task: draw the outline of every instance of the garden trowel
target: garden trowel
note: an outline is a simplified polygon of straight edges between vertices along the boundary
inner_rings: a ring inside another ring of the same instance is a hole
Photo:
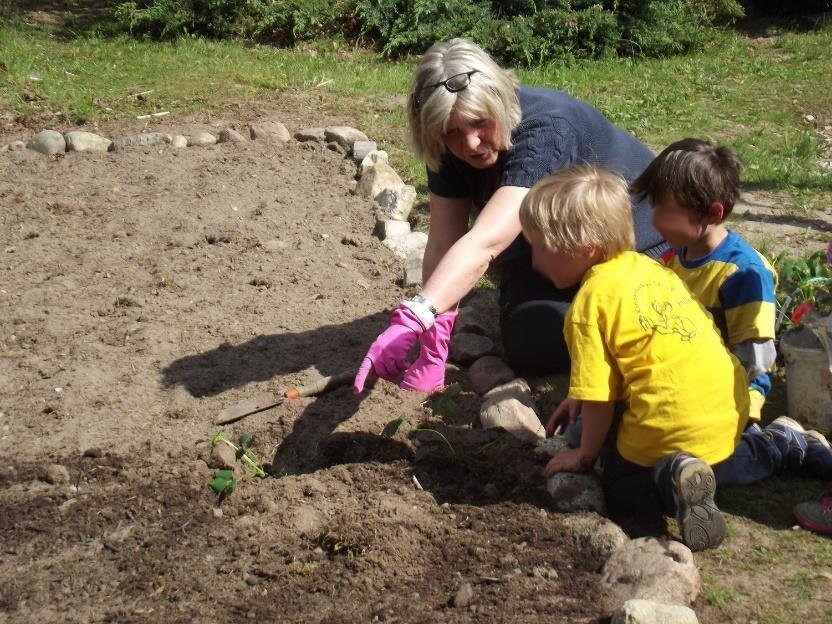
[[[227,424],[243,418],[249,415],[266,410],[281,404],[285,401],[304,397],[315,396],[351,383],[355,376],[355,371],[346,371],[335,375],[324,377],[308,385],[289,389],[281,394],[270,392],[263,392],[223,409],[213,420],[214,424]]]

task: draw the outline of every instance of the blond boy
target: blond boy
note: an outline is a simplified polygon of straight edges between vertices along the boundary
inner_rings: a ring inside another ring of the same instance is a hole
[[[546,465],[545,474],[588,470],[600,455],[603,467],[603,487],[611,511],[631,512],[650,510],[676,515],[682,539],[693,551],[717,546],[725,536],[725,522],[713,499],[717,482],[746,482],[749,473],[758,478],[771,474],[782,458],[772,441],[762,433],[750,443],[740,436],[746,425],[749,398],[746,373],[739,361],[726,350],[709,315],[673,271],[635,251],[629,194],[625,181],[613,174],[587,165],[558,172],[536,183],[524,200],[519,213],[524,235],[532,248],[534,268],[562,288],[581,284],[565,320],[564,332],[572,363],[568,396],[554,411],[547,426],[547,434],[581,414],[584,423],[579,447],[561,452]],[[617,402],[621,406],[620,417],[613,418]],[[721,468],[716,478],[711,466]],[[744,449],[735,454],[739,442]]]

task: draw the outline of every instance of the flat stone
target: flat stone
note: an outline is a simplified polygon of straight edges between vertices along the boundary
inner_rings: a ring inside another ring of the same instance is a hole
[[[356,193],[369,198],[374,199],[386,189],[393,189],[403,187],[404,183],[400,177],[390,165],[382,162],[378,162],[373,165],[364,168],[356,190]]]
[[[376,223],[375,232],[381,241],[391,239],[399,239],[411,234],[410,222],[390,219],[378,219]]]
[[[603,492],[598,476],[592,472],[582,473],[560,472],[547,479],[546,487],[554,502],[553,506],[555,511],[566,513],[581,511],[592,511],[602,515],[606,515],[606,509]]]
[[[217,143],[217,139],[211,132],[197,132],[196,134],[192,135],[188,138],[188,146],[195,146],[199,147],[212,145]]]
[[[368,137],[361,131],[352,127],[346,126],[332,126],[324,128],[324,140],[328,142],[337,142],[343,149],[346,154],[352,153],[354,143],[358,141],[369,141]]]
[[[632,598],[638,598],[671,604],[689,605],[696,599],[701,587],[701,579],[691,552],[685,545],[675,541],[660,541],[654,538],[648,537],[631,540],[615,551],[604,566],[602,573],[601,584],[614,599],[614,604],[619,605]]]
[[[361,162],[361,172],[364,173],[365,168],[381,162],[387,164],[389,163],[389,157],[386,151],[382,150],[376,150],[368,153]]]
[[[260,140],[265,139],[284,143],[291,140],[291,136],[288,130],[284,124],[278,121],[268,120],[249,125],[249,132],[251,140]]]
[[[235,130],[231,128],[224,128],[220,133],[217,142],[221,143],[230,142],[236,142],[234,143],[244,142],[247,140],[242,134]]]
[[[576,547],[580,548],[587,552],[586,561],[593,569],[600,570],[608,560],[611,555],[630,540],[621,527],[595,512],[586,512],[574,512],[560,516],[559,521],[564,535],[569,536]]]
[[[369,141],[358,140],[353,143],[352,150],[352,158],[355,162],[360,164],[372,152],[377,151],[377,144],[373,141]]]
[[[143,133],[127,137],[113,141],[110,147],[110,151],[116,151],[128,147],[135,147],[166,143],[171,143],[172,139],[170,134],[158,132]]]
[[[501,358],[493,355],[487,355],[475,360],[468,370],[467,375],[467,381],[472,390],[478,394],[482,395],[497,386],[508,382],[517,377],[515,374]],[[459,319],[457,319],[457,331],[468,332],[468,328],[465,327],[459,328]],[[459,315],[462,316],[462,308]]]
[[[462,332],[456,332],[451,340],[449,352],[451,361],[465,365],[471,363],[483,356],[494,353],[494,343],[489,337],[477,334]]]
[[[20,140],[16,140],[2,147],[6,148],[1,151],[18,151],[22,150],[26,148],[26,143]]]
[[[404,267],[403,282],[405,287],[417,286],[422,284],[423,272],[423,262],[426,245],[408,248],[404,263]]]
[[[632,599],[625,602],[613,615],[610,624],[698,624],[698,620],[694,611],[687,606],[667,604],[641,599]]]
[[[425,247],[427,243],[427,234],[423,232],[411,232],[408,234],[398,238],[392,238],[382,241],[382,244],[393,252],[397,256],[402,259],[405,259],[415,250],[423,253]]]
[[[385,188],[374,197],[384,215],[391,219],[406,221],[410,214],[417,197],[416,189],[410,185],[403,185],[401,186]]]
[[[171,142],[171,146],[175,148],[183,148],[188,146],[188,140],[186,136],[180,135],[173,135]]]
[[[312,141],[313,142],[325,142],[325,129],[322,127],[310,127],[298,131],[293,135],[296,140],[303,143]]]
[[[483,429],[501,428],[513,436],[525,442],[533,442],[545,436],[544,427],[536,413],[532,396],[527,382],[520,377],[510,382],[494,388],[485,395],[480,410],[480,422]]]
[[[64,153],[66,150],[66,141],[62,133],[47,128],[35,134],[26,144],[26,148],[45,154]]]
[[[112,140],[93,133],[84,131],[69,131],[65,136],[67,151],[86,152],[105,152],[109,151]]]

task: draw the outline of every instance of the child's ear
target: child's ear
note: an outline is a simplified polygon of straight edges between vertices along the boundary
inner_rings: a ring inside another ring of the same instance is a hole
[[[709,225],[713,225],[721,223],[724,219],[725,210],[723,204],[720,202],[713,202],[710,206],[706,220]]]

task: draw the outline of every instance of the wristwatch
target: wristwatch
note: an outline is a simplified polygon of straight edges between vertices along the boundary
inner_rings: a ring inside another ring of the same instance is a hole
[[[425,306],[433,315],[435,318],[437,315],[437,311],[435,307],[428,299],[421,295],[417,294],[410,298],[409,301]]]

